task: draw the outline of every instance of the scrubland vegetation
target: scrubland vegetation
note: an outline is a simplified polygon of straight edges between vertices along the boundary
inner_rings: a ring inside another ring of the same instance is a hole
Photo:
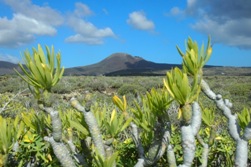
[[[251,134],[250,114],[251,110],[251,76],[203,76],[203,67],[211,54],[210,39],[206,48],[200,51],[197,44],[189,38],[187,45],[187,49],[184,53],[178,49],[183,58],[183,69],[176,68],[167,72],[167,76],[147,77],[116,77],[94,76],[72,76],[62,77],[60,73],[64,70],[60,66],[60,55],[55,58],[51,49],[47,48],[45,57],[40,46],[29,56],[25,58],[36,63],[48,65],[44,71],[43,66],[35,68],[28,66],[28,74],[23,76],[23,79],[18,76],[0,76],[0,166],[94,166],[102,167],[125,166],[173,166],[251,166],[250,142]],[[223,99],[230,99],[231,103]]]

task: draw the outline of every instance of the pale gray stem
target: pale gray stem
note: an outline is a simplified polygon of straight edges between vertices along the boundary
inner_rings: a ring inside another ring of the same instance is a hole
[[[37,166],[36,162],[35,157],[30,157],[30,161],[27,163],[26,167],[36,167]]]
[[[207,83],[203,80],[202,79],[201,86],[202,90],[210,99],[214,100],[214,101],[219,109],[223,112],[223,114],[228,120],[228,127],[230,135],[235,141],[236,143],[235,162],[235,166],[240,167],[245,167],[247,166],[248,154],[248,140],[251,139],[251,126],[250,124],[245,128],[243,138],[241,138],[240,133],[240,128],[237,120],[237,116],[236,114],[232,114],[230,108],[232,107],[232,103],[229,102],[229,100],[223,100],[222,96],[220,95],[215,95],[215,94],[210,88]]]
[[[251,138],[251,122],[249,122],[248,126],[245,128],[243,138],[247,141],[249,141]]]
[[[193,132],[193,134],[195,137],[198,132],[200,128],[201,122],[201,110],[199,105],[198,102],[194,102],[192,106],[192,112],[191,125]]]
[[[207,83],[203,80],[202,79],[201,85],[202,91],[211,99],[215,102],[217,107],[222,111],[224,115],[228,120],[228,124],[229,132],[232,138],[236,141],[240,140],[240,129],[237,120],[237,116],[232,114],[230,108],[228,108],[232,106],[232,104],[227,100],[224,101],[221,95],[216,95],[210,88]]]
[[[153,144],[149,149],[148,153],[148,157],[145,157],[144,152],[143,146],[142,146],[140,138],[139,140],[139,135],[137,125],[136,125],[133,123],[131,123],[132,131],[133,135],[133,139],[138,150],[139,157],[137,164],[135,165],[136,167],[151,166],[154,164],[162,157],[166,150],[168,143],[169,145],[170,134],[169,129],[165,130],[165,131],[160,141],[156,140]],[[173,155],[172,160],[176,161],[175,160],[175,157]]]
[[[200,128],[201,122],[201,111],[198,103],[196,102],[194,102],[192,106],[192,116],[190,125],[185,126],[184,124],[181,128],[181,134],[183,153],[183,164],[179,166],[181,167],[189,167],[192,165],[195,154],[196,147],[195,138]]]
[[[191,125],[187,125],[189,126],[182,126],[181,129],[182,149],[183,147],[183,164],[179,166],[182,167],[190,167],[192,164],[195,154],[195,152],[196,146],[194,133],[192,128]]]
[[[78,153],[76,147],[73,142],[72,139],[68,139],[70,140],[67,140],[67,143],[70,149],[73,154],[75,159],[78,163],[78,164],[86,166],[88,166],[82,155]]]
[[[201,82],[201,88],[204,93],[209,99],[214,100],[216,99],[216,94],[212,91],[207,83],[203,80]]]
[[[103,141],[103,142],[105,146],[106,155],[107,157],[111,157],[112,156],[114,152],[114,148],[113,148],[112,144],[114,140],[114,138],[110,138],[110,139]]]
[[[200,135],[198,134],[197,133],[197,138],[199,142],[203,147],[202,158],[202,165],[201,163],[200,167],[207,167],[208,160],[209,148],[208,144],[204,142]]]
[[[94,115],[91,111],[87,110],[74,98],[71,99],[71,104],[74,108],[83,113],[85,121],[88,127],[92,138],[95,146],[97,149],[100,155],[104,158],[106,158],[106,155],[104,146],[102,138],[102,135],[98,126],[97,120],[96,119]]]
[[[141,140],[139,137],[139,134],[137,125],[132,122],[131,121],[130,125],[132,129],[132,137],[134,142],[137,149],[138,154],[139,158],[144,158],[144,149],[142,145]]]
[[[19,143],[20,142],[16,141],[13,146],[12,150],[15,154],[16,153],[19,151]]]
[[[58,111],[57,111],[50,107],[43,107],[42,109],[50,115],[52,122],[51,120],[52,124],[52,135],[55,141],[59,142],[60,140],[61,142],[62,136],[62,123],[60,118],[59,115]]]
[[[237,143],[235,155],[235,167],[247,167],[248,153],[248,141],[246,141],[242,139],[241,139],[237,141]]]
[[[167,148],[167,158],[169,166],[170,167],[177,167],[175,153],[174,155],[174,151],[171,144],[169,144]]]
[[[53,151],[57,158],[60,162],[63,167],[76,167],[76,166],[72,158],[71,157],[70,153],[66,146],[61,142],[57,142],[52,138],[54,137],[44,137],[44,140],[50,143],[53,149]]]
[[[230,108],[225,105],[229,102],[223,100],[221,95],[217,95],[215,101],[218,108],[222,111],[224,115],[228,120],[228,124],[229,132],[232,138],[236,141],[240,140],[240,128],[237,120],[237,116],[236,114],[232,114]]]
[[[145,159],[143,158],[139,158],[136,165],[133,167],[144,167],[145,161]]]
[[[166,150],[167,146],[169,143],[170,134],[169,130],[166,130],[163,135],[163,136],[160,141],[158,140],[154,141],[154,146],[153,144],[151,148],[150,146],[148,153],[148,157],[146,159],[145,157],[145,162],[146,166],[150,166],[154,164],[162,157]]]
[[[76,151],[76,147],[71,139],[66,141],[68,142],[67,143],[72,153],[74,154],[78,153]]]

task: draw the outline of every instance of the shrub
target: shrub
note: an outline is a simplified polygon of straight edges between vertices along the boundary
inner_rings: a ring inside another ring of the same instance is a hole
[[[119,88],[117,92],[119,95],[126,95],[131,94],[136,95],[140,93],[141,92],[145,92],[146,90],[145,88],[139,85],[131,84],[125,84]]]

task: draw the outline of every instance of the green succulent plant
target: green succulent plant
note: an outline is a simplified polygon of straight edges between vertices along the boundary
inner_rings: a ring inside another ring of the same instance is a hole
[[[125,120],[124,115],[122,114],[119,115],[115,109],[114,109],[111,114],[110,120],[106,122],[106,128],[109,133],[112,137],[117,137],[119,133],[125,130],[130,124],[132,120],[132,118],[129,118]]]
[[[174,69],[167,73],[166,78],[167,76],[166,81],[164,78],[164,85],[169,93],[180,105],[184,105],[192,102],[197,99],[199,91],[200,91],[200,87],[196,80],[192,83],[192,86],[190,83],[187,74],[178,68],[174,68]]]
[[[147,100],[149,107],[150,108],[152,112],[156,112],[154,114],[158,116],[161,116],[166,115],[166,111],[169,107],[172,101],[173,101],[170,96],[168,92],[161,89],[158,90],[154,88],[152,88],[151,91],[146,93]]]
[[[250,118],[251,114],[250,116],[251,110],[251,109],[244,108],[241,112],[237,113],[238,117],[238,120],[241,128],[244,129],[247,125],[248,127],[248,123],[249,124],[251,119]]]
[[[199,48],[197,42],[192,40],[191,38],[188,38],[186,51],[184,54],[177,45],[177,49],[180,55],[181,55],[183,59],[182,66],[183,64],[183,69],[190,75],[195,76],[199,74],[200,75],[202,75],[202,69],[205,64],[209,59],[211,56],[212,52],[211,41],[210,37],[208,37],[208,41],[206,51],[204,51],[204,45],[203,43],[199,51]]]
[[[33,48],[31,54],[28,50],[24,52],[23,60],[25,65],[19,63],[19,65],[24,75],[20,74],[15,68],[15,70],[20,77],[26,82],[27,82],[30,88],[32,87],[35,89],[31,89],[33,94],[35,94],[39,95],[39,90],[50,92],[52,87],[56,85],[62,77],[62,76],[64,72],[64,68],[61,68],[61,56],[60,52],[58,52],[55,57],[54,49],[53,45],[50,50],[48,46],[46,46],[46,56],[40,44],[38,44],[38,48]],[[56,57],[56,61],[55,60]],[[56,66],[55,65],[56,62]]]
[[[202,113],[202,117],[203,123],[209,127],[213,127],[215,124],[215,111],[208,108],[205,108]]]
[[[200,92],[200,85],[198,84],[198,80],[195,78],[192,83],[193,84],[190,84],[189,79],[187,73],[184,72],[177,67],[168,72],[167,73],[166,79],[164,79],[164,85],[171,96],[180,104],[180,108],[178,116],[179,119],[182,115],[182,118],[186,121],[184,122],[189,122],[191,117],[191,102],[196,101]]]

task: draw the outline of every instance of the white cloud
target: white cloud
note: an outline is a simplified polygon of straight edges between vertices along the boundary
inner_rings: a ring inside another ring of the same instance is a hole
[[[79,17],[88,16],[92,14],[93,14],[93,13],[88,6],[82,3],[78,3],[80,2],[76,3],[75,2],[75,7],[74,14]]]
[[[182,15],[183,13],[183,12],[180,8],[176,7],[174,7],[170,10],[170,14],[174,16]]]
[[[65,39],[66,42],[70,42],[83,43],[94,45],[98,44],[102,44],[104,40],[104,38],[111,37],[115,37],[115,35],[111,28],[108,27],[104,28],[97,28],[93,23],[89,22],[75,14],[75,11],[74,13],[69,15],[67,19],[67,25],[71,27],[74,31],[76,34],[70,36]],[[87,6],[83,4],[87,8],[89,9],[88,6]]]
[[[34,19],[49,25],[53,26],[57,26],[62,24],[64,20],[63,21],[63,16],[61,15],[59,11],[55,10],[48,6],[40,6],[33,4],[32,4],[31,0],[21,0],[23,1],[17,0],[4,0],[6,4],[10,6],[13,10],[16,13],[20,13],[26,16]]]
[[[80,3],[75,3],[75,9],[70,13],[64,15],[48,6],[47,5],[39,6],[32,3],[31,0],[3,0],[4,3],[11,7],[13,14],[11,18],[3,17],[0,16],[0,46],[9,47],[17,47],[29,43],[33,41],[39,36],[52,36],[56,35],[57,31],[57,26],[65,24],[70,28],[74,30],[74,34],[70,36],[65,39],[66,42],[79,42],[89,44],[102,44],[105,37],[116,37],[111,28],[107,27],[101,28],[97,28],[93,23],[86,21],[86,17],[93,15],[94,13],[86,4]]]
[[[237,0],[220,0],[222,1],[214,0],[209,1],[207,0],[187,0],[187,7],[183,10],[178,8],[177,11],[183,11],[179,13],[194,17],[197,21],[191,25],[192,28],[198,31],[207,35],[211,35],[214,42],[221,43],[231,46],[239,47],[240,48],[251,49],[251,1],[243,0],[235,1]],[[169,12],[172,13],[172,11]]]
[[[129,14],[129,18],[127,19],[127,23],[137,29],[142,30],[153,30],[155,27],[154,23],[145,16],[144,12],[140,11],[137,11],[133,12]]]
[[[20,62],[20,61],[17,57],[6,54],[1,54],[0,52],[0,61],[4,61],[14,63],[16,64]]]
[[[222,23],[216,21],[209,18],[205,18],[205,19],[199,21],[193,25],[192,24],[192,28],[198,31],[206,34],[210,34],[213,38],[214,42],[220,43],[224,43],[230,46],[236,46],[240,48],[247,48],[245,49],[251,48],[251,33],[250,29],[251,25],[251,19],[229,20],[225,21],[223,25]]]
[[[100,38],[90,37],[79,34],[75,34],[77,35],[73,35],[65,39],[66,42],[79,43],[84,43],[92,45],[103,44],[103,40]]]
[[[16,0],[5,0],[5,3],[12,8],[14,12],[12,18],[8,19],[7,17],[0,17],[0,46],[10,47],[14,47],[29,43],[33,41],[37,35],[41,36],[46,35],[51,35],[49,36],[55,35],[57,31],[56,27],[63,23],[63,17],[56,11],[47,6],[43,7],[38,6],[31,3],[31,1],[27,0],[20,1]]]

